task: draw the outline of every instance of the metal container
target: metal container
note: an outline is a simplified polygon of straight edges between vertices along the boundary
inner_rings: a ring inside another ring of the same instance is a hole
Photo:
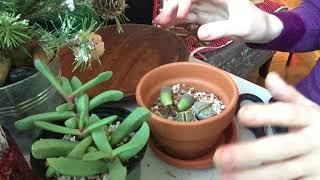
[[[42,74],[39,72],[23,80],[16,83],[5,86],[0,88],[0,124],[8,129],[18,145],[23,154],[29,154],[31,146],[34,137],[37,137],[39,130],[31,130],[24,132],[17,130],[14,125],[15,121],[26,117],[31,115],[45,112],[54,111],[56,106],[62,103],[63,100],[61,96],[57,93],[55,89],[49,82]],[[54,74],[59,77],[61,73],[60,69],[60,65],[58,57],[49,63],[49,67]]]

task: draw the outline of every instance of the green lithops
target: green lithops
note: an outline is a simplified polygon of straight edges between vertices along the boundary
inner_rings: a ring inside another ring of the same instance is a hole
[[[185,112],[181,112],[177,113],[177,114],[175,118],[177,121],[186,122],[190,122],[196,120],[197,120],[195,114],[191,111],[183,111]]]
[[[105,173],[108,173],[109,180],[125,180],[127,172],[125,162],[139,153],[146,145],[150,134],[150,130],[147,122],[152,114],[145,108],[140,107],[135,110],[114,129],[110,133],[109,129],[117,124],[118,116],[114,115],[102,118],[95,114],[91,114],[90,111],[102,104],[108,102],[122,100],[123,94],[121,91],[111,90],[104,92],[90,99],[86,92],[90,88],[111,78],[113,72],[106,72],[102,73],[92,80],[84,84],[75,75],[70,81],[64,77],[59,80],[52,74],[47,66],[38,60],[36,60],[36,66],[48,79],[58,91],[65,99],[66,103],[57,107],[55,112],[49,112],[33,115],[20,120],[15,123],[16,127],[21,130],[28,130],[36,128],[64,135],[64,139],[41,139],[36,141],[32,146],[32,156],[37,159],[45,159],[48,165],[46,173],[47,178],[53,178],[56,176],[77,177],[100,176]]]
[[[208,118],[212,117],[218,113],[210,106],[209,108],[204,109],[201,111],[196,115],[199,120],[207,119]]]
[[[188,122],[201,120],[208,119],[221,113],[225,109],[225,105],[216,94],[202,90],[197,89],[191,85],[178,83],[171,86],[165,86],[161,88],[159,98],[155,98],[151,105],[150,110],[159,116],[165,119],[172,120],[179,122]]]
[[[191,107],[193,104],[193,96],[189,94],[185,94],[182,96],[181,97],[178,102],[177,107],[179,111],[184,111]]]
[[[160,94],[160,100],[163,106],[168,106],[173,104],[173,93],[171,88],[169,87],[164,86],[166,87],[162,87]]]
[[[214,116],[215,115],[219,114],[221,111],[221,109],[219,113],[219,108],[215,108],[215,104],[217,107],[217,105],[219,106],[221,104],[206,103],[208,102],[196,101],[192,107],[193,113],[194,111],[197,118],[197,119],[201,120],[209,118]]]

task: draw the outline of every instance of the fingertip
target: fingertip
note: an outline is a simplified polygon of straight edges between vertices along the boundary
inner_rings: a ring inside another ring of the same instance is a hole
[[[168,27],[174,20],[173,18],[169,17],[168,16],[163,14],[159,14],[156,18],[153,19],[152,23],[155,24],[159,25],[163,27]]]
[[[232,170],[235,166],[235,154],[232,148],[232,145],[222,145],[224,146],[220,146],[216,151],[213,157],[214,164],[216,167],[217,168],[223,171],[228,171]]]
[[[221,168],[222,164],[222,158],[223,150],[225,146],[226,145],[221,145],[223,146],[218,147],[215,152],[213,158],[214,165],[218,168]]]
[[[198,32],[198,36],[200,39],[205,41],[212,40],[225,37],[232,36],[232,24],[228,21],[215,21],[217,22],[213,22],[206,24],[205,24],[199,27]]]
[[[199,27],[197,34],[199,38],[200,39],[204,41],[210,40],[210,36],[211,37],[209,32],[208,31],[207,25],[203,25]]]
[[[273,72],[269,72],[267,75],[266,79],[269,79],[272,78],[270,79],[278,77],[278,74],[276,72],[272,71]]]
[[[159,16],[155,17],[152,21],[152,24],[159,24]]]
[[[188,11],[182,8],[179,8],[177,12],[177,17],[178,19],[182,19],[186,17],[188,12]]]
[[[266,80],[266,85],[272,85],[274,84],[284,86],[282,85],[286,85],[286,83],[283,79],[278,73],[274,72],[271,72],[267,75]]]
[[[177,13],[177,18],[182,19],[184,19],[187,15],[191,6],[191,0],[182,0],[184,1],[179,1],[179,7]]]
[[[243,105],[245,106],[241,107],[237,115],[237,118],[241,121],[244,119],[245,120],[249,118],[250,119],[252,115],[250,108],[250,105]]]

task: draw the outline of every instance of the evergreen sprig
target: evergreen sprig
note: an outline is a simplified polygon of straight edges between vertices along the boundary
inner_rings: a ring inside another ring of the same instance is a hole
[[[75,29],[80,25],[75,23],[75,18],[71,17],[67,15],[62,18],[59,14],[59,16],[61,26],[59,27],[54,26],[54,30],[52,31],[48,31],[40,26],[41,25],[37,25],[37,28],[40,35],[39,42],[39,44],[49,58],[53,58],[59,48],[68,45],[69,42],[72,37],[75,36]]]
[[[65,4],[65,0],[0,0],[0,11],[17,13],[21,14],[21,18],[23,19],[34,20],[46,18],[55,14],[63,12],[68,8],[66,2]]]
[[[29,22],[26,20],[22,20],[19,15],[16,15],[12,13],[4,12],[0,12],[0,50],[6,50],[20,46],[24,44],[31,39],[31,30],[29,26]]]

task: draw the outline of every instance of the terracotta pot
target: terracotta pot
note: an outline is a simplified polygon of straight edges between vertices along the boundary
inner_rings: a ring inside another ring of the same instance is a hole
[[[161,147],[164,152],[174,157],[182,159],[190,159],[198,157],[212,151],[219,137],[232,121],[234,116],[238,99],[238,90],[236,84],[228,74],[224,71],[209,65],[189,62],[178,62],[161,66],[147,73],[139,82],[136,91],[136,99],[139,105],[145,107],[149,108],[153,102],[159,95],[161,87],[165,85],[172,85],[176,83],[185,83],[191,85],[197,89],[215,93],[219,96],[226,106],[226,109],[220,114],[208,119],[199,121],[184,123],[165,119],[153,113],[150,121],[149,122],[154,139]]]

